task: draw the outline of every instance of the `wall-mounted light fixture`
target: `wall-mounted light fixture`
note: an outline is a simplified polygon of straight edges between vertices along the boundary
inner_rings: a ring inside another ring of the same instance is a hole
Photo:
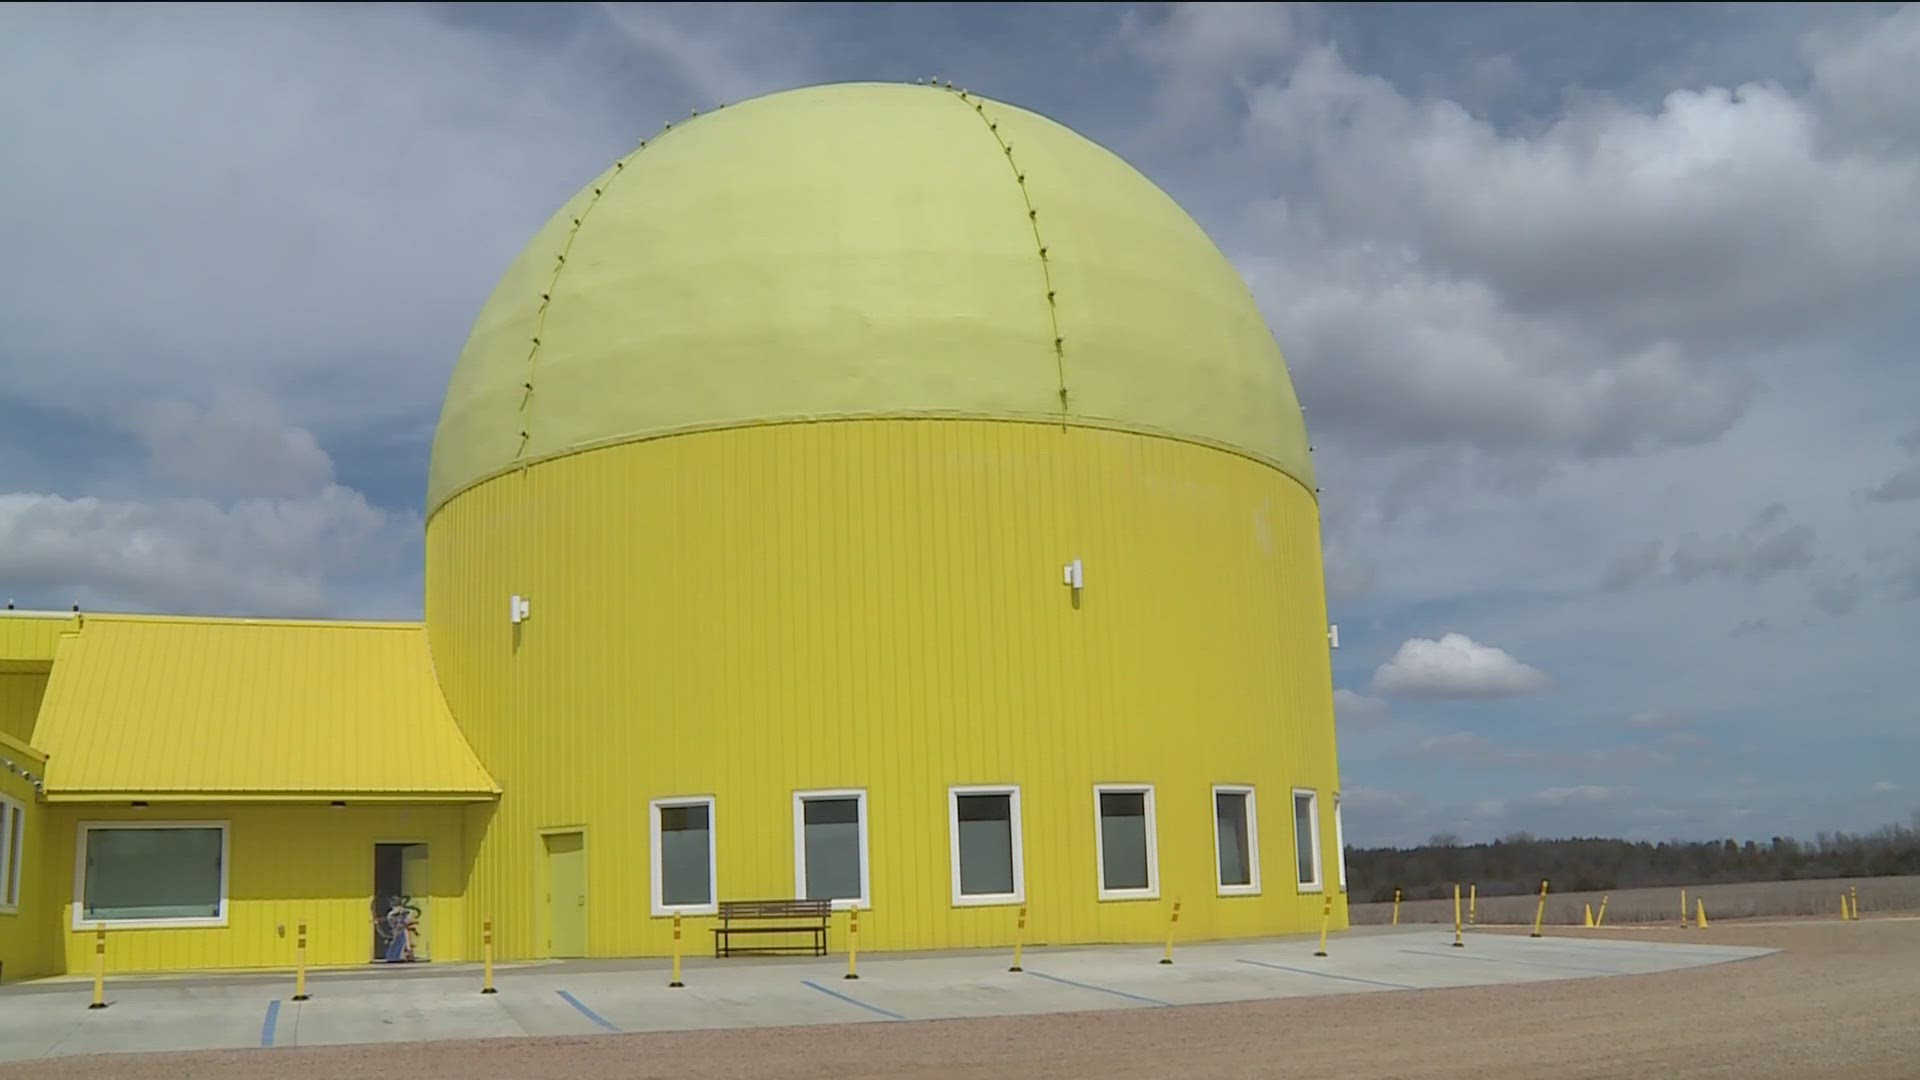
[[[1084,588],[1084,575],[1082,561],[1076,558],[1063,566],[1063,583],[1069,586],[1076,594]]]
[[[1328,637],[1330,649],[1339,649],[1339,636],[1337,624],[1330,624],[1328,632]]]
[[[530,599],[514,593],[510,598],[510,623],[517,625],[530,618]]]

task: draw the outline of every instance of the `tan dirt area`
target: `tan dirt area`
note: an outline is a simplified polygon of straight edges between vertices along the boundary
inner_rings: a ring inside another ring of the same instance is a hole
[[[1445,1080],[1507,1076],[1551,1078],[1681,1078],[1914,1080],[1920,1065],[1920,918],[1732,924],[1701,930],[1654,929],[1554,930],[1556,936],[1761,946],[1783,950],[1772,956],[1660,974],[1457,989],[1363,993],[1213,1005],[1018,1017],[813,1027],[64,1058],[0,1067],[0,1077],[70,1080],[385,1078],[476,1080],[656,1078],[679,1080],[912,1078],[1097,1078],[1371,1076]]]

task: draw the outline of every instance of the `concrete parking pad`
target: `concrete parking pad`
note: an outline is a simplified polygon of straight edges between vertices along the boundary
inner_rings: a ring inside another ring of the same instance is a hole
[[[1021,974],[1008,971],[1009,955],[999,952],[867,957],[854,981],[845,979],[844,959],[689,961],[682,988],[669,988],[663,965],[653,961],[531,964],[499,968],[496,995],[481,995],[479,971],[469,966],[313,974],[306,1003],[291,1001],[291,979],[276,975],[120,979],[108,985],[109,1009],[89,1011],[90,987],[85,980],[50,980],[0,988],[0,1061],[112,1052],[307,1046],[500,1037],[858,1023],[1163,1007],[1286,997],[1397,992],[1660,972],[1750,958],[1773,950],[1730,946],[1474,934],[1457,950],[1450,933],[1422,928],[1359,930],[1333,938],[1326,958],[1313,957],[1314,941],[1297,939],[1182,946],[1171,965],[1159,964],[1160,949],[1139,947],[1028,949]]]

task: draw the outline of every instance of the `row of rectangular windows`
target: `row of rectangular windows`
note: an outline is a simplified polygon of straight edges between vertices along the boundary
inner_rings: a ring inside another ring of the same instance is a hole
[[[100,922],[184,926],[223,925],[226,917],[227,829],[225,822],[85,824],[81,830],[75,928]],[[953,787],[948,791],[952,897],[955,906],[1021,903],[1025,898],[1019,785]],[[796,792],[794,798],[795,896],[866,907],[871,903],[865,789]],[[656,915],[712,913],[718,894],[713,796],[661,798],[650,802],[652,909]],[[1153,899],[1160,894],[1154,786],[1115,784],[1095,786],[1097,891],[1101,900]],[[1222,784],[1212,787],[1217,889],[1221,896],[1254,895],[1261,891],[1258,812],[1254,787]],[[1296,885],[1302,893],[1321,890],[1318,793],[1309,789],[1292,790]],[[0,900],[18,893],[21,808],[0,799],[0,866],[12,865],[11,875],[0,875]],[[1333,795],[1339,886],[1346,888],[1340,799]]]

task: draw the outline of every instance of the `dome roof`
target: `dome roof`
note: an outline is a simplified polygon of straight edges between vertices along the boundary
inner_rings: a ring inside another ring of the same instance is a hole
[[[1302,416],[1282,359],[1245,283],[1193,220],[1161,190],[1115,155],[1041,115],[955,90],[900,84],[839,84],[782,92],[695,117],[644,143],[565,204],[509,268],[477,320],[451,380],[433,449],[428,514],[464,489],[511,468],[589,448],[684,432],[758,424],[866,417],[991,417],[1121,429],[1196,441],[1252,456],[1313,487]]]

